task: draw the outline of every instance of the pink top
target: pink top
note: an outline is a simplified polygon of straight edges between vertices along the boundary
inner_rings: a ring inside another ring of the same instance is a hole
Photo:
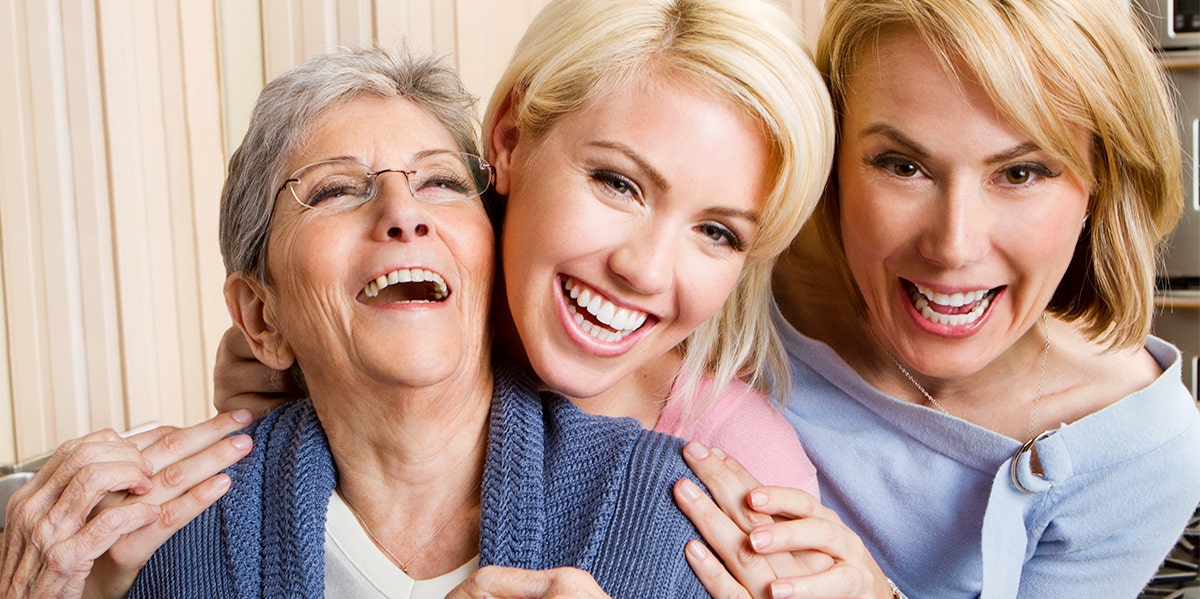
[[[769,397],[753,389],[740,380],[732,380],[699,417],[688,423],[683,416],[686,401],[680,394],[681,379],[677,379],[654,429],[687,440],[696,440],[708,447],[718,447],[737,460],[764,485],[798,488],[820,498],[815,467],[804,450],[793,428],[772,403]],[[706,376],[695,395],[699,400],[705,397],[712,383]]]

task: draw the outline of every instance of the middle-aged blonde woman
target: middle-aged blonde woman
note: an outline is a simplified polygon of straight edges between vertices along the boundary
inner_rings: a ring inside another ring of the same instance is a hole
[[[752,559],[729,560],[754,595],[870,597],[893,597],[886,576],[911,597],[1134,598],[1177,539],[1200,499],[1200,415],[1180,379],[1180,352],[1150,335],[1158,244],[1181,212],[1180,159],[1167,89],[1157,64],[1124,4],[1115,0],[835,0],[829,3],[817,53],[839,116],[839,150],[832,185],[817,219],[825,227],[827,244],[805,233],[777,274],[781,326],[798,384],[786,410],[820,472],[824,509],[799,493],[763,487],[746,497],[714,455],[690,463],[727,506],[760,505],[763,512],[799,518],[742,532],[725,521],[700,516],[695,521],[719,552],[730,556],[747,542],[760,552],[812,548],[832,553],[838,565],[818,575],[772,581],[770,569]],[[712,559],[697,563],[709,581],[722,578]],[[684,509],[709,516],[703,501],[680,498]]]

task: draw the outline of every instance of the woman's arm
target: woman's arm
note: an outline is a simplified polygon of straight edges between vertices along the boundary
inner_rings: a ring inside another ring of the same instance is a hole
[[[124,439],[110,429],[65,442],[28,483],[20,488],[9,501],[0,557],[0,592],[5,596],[74,597],[85,595],[97,597],[123,596],[146,561],[163,542],[223,495],[229,486],[229,477],[220,471],[250,453],[250,439],[244,435],[226,436],[250,423],[250,414],[244,410],[225,414],[189,428],[162,427]]]
[[[681,480],[675,487],[675,499],[714,550],[709,551],[701,542],[691,542],[686,549],[689,564],[714,597],[831,597],[892,599],[894,595],[886,577],[859,539],[834,513],[805,492],[793,489],[760,486],[736,461],[717,449],[709,451],[697,443],[689,443],[684,453],[688,464],[707,487],[715,501],[709,499],[687,480]]]

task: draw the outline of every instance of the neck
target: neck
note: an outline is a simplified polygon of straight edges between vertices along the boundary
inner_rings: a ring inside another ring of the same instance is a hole
[[[978,371],[964,376],[948,378],[934,378],[893,359],[882,345],[877,344],[874,355],[868,358],[870,365],[859,371],[876,387],[896,397],[926,405],[1013,439],[1023,441],[1044,429],[1037,419],[1043,397],[1050,393],[1044,386],[1046,371],[1053,363],[1053,345],[1047,345],[1047,331],[1040,322],[1028,330],[1013,346]]]
[[[433,577],[456,569],[478,552],[479,487],[486,455],[487,431],[493,384],[489,366],[475,376],[450,384],[421,389],[381,389],[371,385],[340,388],[336,394],[319,393],[319,386],[311,386],[314,406],[326,432],[339,475],[338,490],[386,552],[411,564],[407,574],[417,579]]]
[[[632,417],[638,419],[644,428],[650,429],[654,428],[670,393],[682,362],[679,352],[671,351],[649,362],[636,371],[625,377],[605,392],[588,398],[569,398],[583,411],[592,414],[614,417]]]

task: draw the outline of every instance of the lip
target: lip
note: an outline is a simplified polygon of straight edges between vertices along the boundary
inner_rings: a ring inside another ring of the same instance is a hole
[[[657,326],[659,319],[649,311],[646,320],[639,328],[617,341],[609,342],[599,340],[581,329],[575,321],[563,289],[565,275],[559,273],[553,279],[556,309],[561,325],[567,336],[578,348],[587,353],[603,358],[618,357],[630,351],[644,337]],[[645,312],[644,310],[630,306],[620,306],[630,308]],[[606,298],[616,303],[609,295],[605,294]],[[594,288],[590,283],[583,283]]]
[[[1006,295],[1007,285],[991,288],[988,297],[989,303],[980,316],[971,322],[963,324],[946,324],[936,323],[926,318],[914,304],[910,296],[912,290],[909,286],[919,286],[941,294],[952,295],[959,293],[966,293],[989,288],[979,286],[971,287],[948,287],[899,278],[896,285],[898,299],[916,327],[925,332],[947,338],[962,338],[971,336],[980,330],[990,319],[996,305]]]

